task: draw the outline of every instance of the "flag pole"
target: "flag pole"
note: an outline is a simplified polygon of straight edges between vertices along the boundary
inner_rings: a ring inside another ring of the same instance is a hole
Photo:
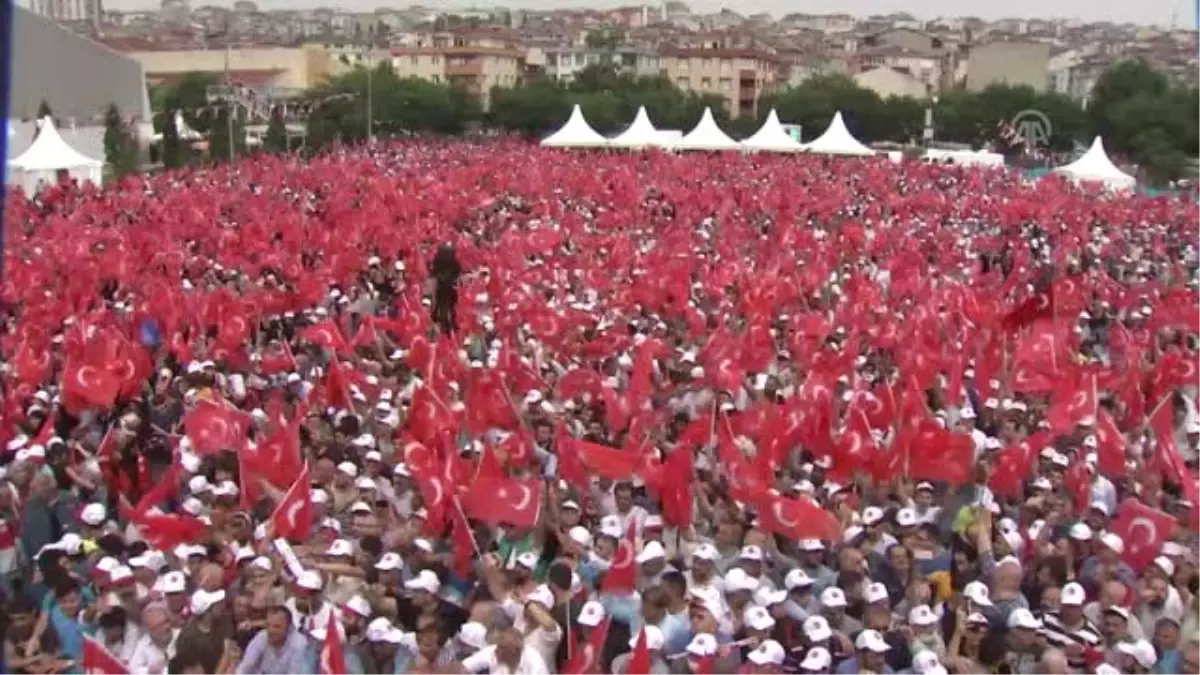
[[[15,10],[13,2],[0,2],[0,63],[11,64],[13,22]],[[12,82],[12,68],[3,66],[0,70],[0,106],[4,111],[6,120],[12,118],[9,113],[10,103],[10,86]],[[5,233],[4,209],[0,209],[0,281],[4,279]],[[6,158],[11,130],[6,121],[6,131],[0,138],[0,146],[5,152]],[[8,171],[6,167],[0,171]]]

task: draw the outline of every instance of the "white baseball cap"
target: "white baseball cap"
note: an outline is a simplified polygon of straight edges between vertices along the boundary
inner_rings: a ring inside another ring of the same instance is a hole
[[[755,649],[749,653],[748,659],[756,665],[779,665],[783,663],[785,656],[784,648],[775,640],[768,639],[763,642]]]
[[[977,605],[988,607],[993,606],[993,602],[990,599],[990,592],[986,584],[978,581],[972,581],[965,586],[963,592],[963,596]]]
[[[413,578],[404,583],[407,590],[425,591],[436,595],[440,589],[441,584],[437,574],[430,570],[422,570]]]
[[[162,593],[166,594],[183,593],[186,589],[186,578],[182,571],[169,571],[157,580],[156,586]]]
[[[403,642],[404,638],[404,633],[400,630],[394,627],[392,623],[385,617],[379,617],[369,623],[366,632],[366,639],[371,642],[385,642],[396,644]]]
[[[198,590],[193,593],[190,600],[190,607],[192,614],[197,616],[202,614],[224,600],[226,595],[224,588],[211,592],[203,590]]]
[[[739,558],[743,560],[758,561],[762,561],[764,558],[763,550],[759,546],[753,545],[749,545],[742,548],[739,554]]]
[[[304,589],[312,591],[320,591],[323,586],[323,581],[320,574],[316,571],[312,570],[304,570],[297,576],[296,585]]]
[[[889,651],[891,647],[877,630],[870,629],[865,629],[859,633],[855,641],[855,650],[868,651],[878,653],[883,653]]]
[[[1084,588],[1078,583],[1072,582],[1067,584],[1062,588],[1061,595],[1061,604],[1068,606],[1082,606],[1086,601],[1086,594]]]
[[[796,567],[789,571],[784,579],[784,586],[789,591],[799,588],[807,588],[813,585],[814,581],[802,568]]]
[[[948,671],[941,663],[935,651],[924,649],[915,654],[913,658],[913,670],[920,675],[945,675]]]
[[[1008,617],[1007,624],[1010,629],[1017,629],[1040,630],[1043,625],[1027,608],[1017,608],[1012,611]]]
[[[105,520],[107,516],[107,512],[104,506],[99,503],[90,503],[80,512],[80,519],[89,526],[96,527],[102,524]]]
[[[326,550],[325,555],[331,557],[349,557],[353,555],[353,546],[350,541],[343,539],[336,539],[331,543],[330,547]]]
[[[403,562],[399,554],[392,552],[387,552],[382,555],[379,561],[375,565],[375,569],[383,571],[391,571],[403,568]]]
[[[744,611],[743,618],[745,625],[754,630],[764,631],[774,628],[776,622],[771,616],[769,612],[766,608],[759,606],[750,606]]]
[[[806,636],[813,642],[819,642],[828,639],[832,636],[832,630],[828,622],[824,616],[818,615],[814,615],[806,618],[803,623],[803,629]]]
[[[835,586],[831,586],[824,589],[820,596],[820,604],[822,608],[846,607],[848,603],[844,591],[840,588]]]
[[[823,647],[816,646],[809,649],[799,667],[804,670],[815,673],[820,672],[828,672],[832,663],[832,659],[828,650]]]
[[[730,593],[742,591],[753,591],[757,589],[760,584],[759,580],[752,577],[740,568],[733,568],[726,573],[723,579],[726,593]]]
[[[1151,668],[1157,663],[1157,654],[1155,649],[1151,643],[1143,639],[1132,642],[1121,642],[1117,644],[1117,650],[1126,655],[1132,656],[1141,668]]]
[[[934,625],[938,622],[938,618],[928,605],[921,604],[914,607],[910,610],[908,618],[910,624],[921,627],[926,627]]]
[[[487,628],[482,624],[474,621],[470,621],[463,624],[456,637],[458,641],[476,650],[482,649],[487,646]]]
[[[717,655],[719,646],[716,639],[712,634],[702,633],[694,636],[684,650],[689,654],[701,658]]]
[[[886,586],[879,582],[868,583],[864,592],[864,599],[866,603],[871,604],[888,601],[889,595]]]
[[[1124,542],[1120,536],[1112,532],[1107,532],[1099,537],[1099,542],[1119,555],[1123,553],[1124,549]]]
[[[643,549],[636,557],[636,562],[640,564],[648,563],[657,560],[666,560],[666,553],[662,544],[657,541],[651,541],[646,543]]]
[[[581,607],[579,615],[577,619],[577,623],[584,626],[593,628],[599,626],[605,618],[606,613],[602,605],[598,602],[594,600],[590,600]]]
[[[358,616],[364,618],[370,618],[372,615],[372,609],[370,603],[363,597],[357,594],[346,601],[344,607]]]

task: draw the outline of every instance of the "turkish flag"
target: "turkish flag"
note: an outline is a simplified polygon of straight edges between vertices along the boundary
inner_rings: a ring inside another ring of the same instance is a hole
[[[640,631],[629,661],[627,665],[626,672],[631,673],[649,673],[652,665],[647,642],[647,638],[644,626]]]
[[[179,514],[143,514],[130,521],[139,528],[143,538],[155,548],[159,550],[170,550],[182,543],[195,543],[203,539],[208,527],[201,519],[190,516]]]
[[[414,479],[420,492],[427,514],[425,522],[425,527],[428,534],[435,536],[441,535],[447,525],[447,511],[450,494],[444,478],[437,472],[428,472],[423,474],[414,474]]]
[[[535,480],[520,480],[497,476],[479,476],[461,499],[462,507],[468,516],[493,524],[506,524],[521,527],[531,527],[536,524],[540,513],[542,490],[542,484]]]
[[[463,579],[469,578],[474,566],[474,560],[476,556],[477,546],[472,530],[459,504],[453,504],[447,511],[452,530],[451,535],[451,540],[453,556],[454,572]]]
[[[127,667],[122,662],[95,639],[89,636],[83,636],[82,667],[83,671],[89,675],[125,675],[129,672]]]
[[[1013,331],[1032,323],[1040,319],[1052,317],[1054,304],[1053,288],[1052,286],[1039,293],[1034,294],[1016,307],[1001,319],[1001,325],[1004,330]]]
[[[327,625],[325,627],[325,635],[319,656],[318,672],[322,675],[344,675],[348,674],[342,642],[342,632],[339,620],[336,613],[330,612]]]
[[[601,590],[607,593],[631,593],[636,587],[637,569],[636,564],[637,542],[636,525],[631,521],[625,535],[619,543],[602,583]],[[628,672],[639,672],[634,669]]]
[[[1125,440],[1112,417],[1106,410],[1100,409],[1097,419],[1096,429],[1098,469],[1101,474],[1111,478],[1124,478],[1126,474],[1126,467],[1125,463],[1126,451]]]
[[[1065,433],[1073,431],[1075,426],[1087,416],[1095,420],[1098,408],[1097,383],[1095,373],[1083,378],[1075,384],[1066,383],[1055,390],[1053,397],[1053,403],[1047,413],[1047,419],[1053,430]]]
[[[312,524],[313,518],[311,502],[312,493],[309,466],[306,464],[298,477],[285,494],[270,517],[274,537],[281,537],[297,543],[308,540],[312,532]]]
[[[566,452],[574,452],[584,466],[598,476],[615,480],[626,480],[632,478],[636,473],[642,462],[641,455],[624,449],[614,448],[572,438],[570,443],[572,448]]]
[[[974,441],[970,436],[946,430],[931,421],[923,423],[909,445],[909,473],[914,478],[935,481],[943,481],[956,485],[963,485],[971,482],[973,478],[974,458]]]
[[[250,415],[229,406],[201,399],[184,418],[185,433],[190,440],[195,451],[199,454],[215,453],[224,450],[240,450],[244,447],[251,420]]]
[[[679,448],[668,456],[663,464],[661,494],[664,520],[680,529],[690,527],[693,519],[694,501],[691,489],[693,474],[693,454],[689,448]]]
[[[795,540],[814,538],[829,541],[837,541],[841,534],[841,526],[836,517],[807,498],[792,499],[764,492],[764,498],[760,501],[758,517],[760,526],[765,530]]]
[[[1154,560],[1164,543],[1170,536],[1176,520],[1168,514],[1150,507],[1135,498],[1127,498],[1119,506],[1114,518],[1110,524],[1110,531],[1120,536],[1124,543],[1124,550],[1121,559],[1138,573]]]
[[[574,641],[571,658],[563,667],[561,671],[562,675],[601,675],[601,657],[607,638],[610,622],[607,616],[591,633],[588,639],[584,644],[580,645],[574,634],[567,637]],[[627,672],[637,672],[631,670]]]
[[[315,344],[327,350],[342,353],[347,351],[348,346],[338,326],[331,320],[325,321],[305,328],[299,335],[299,339]]]
[[[67,411],[76,412],[89,409],[107,410],[113,406],[121,390],[122,382],[105,367],[100,367],[84,361],[71,361],[64,367],[62,375],[62,398]]]

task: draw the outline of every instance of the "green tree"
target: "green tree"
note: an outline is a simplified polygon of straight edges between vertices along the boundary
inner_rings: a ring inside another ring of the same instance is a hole
[[[267,151],[274,153],[281,153],[287,151],[288,145],[287,132],[281,109],[276,107],[272,110],[271,115],[264,139],[264,146]]]
[[[237,114],[237,109],[230,105],[221,104],[218,108],[209,132],[209,156],[212,161],[219,162],[228,161],[240,155],[245,153],[245,139],[244,126]]]
[[[586,46],[592,49],[597,49],[609,51],[614,51],[625,42],[625,34],[620,28],[614,27],[609,27],[590,31],[586,33],[585,40]]]
[[[1167,95],[1170,89],[1170,85],[1166,77],[1142,59],[1119,61],[1103,73],[1097,80],[1089,96],[1088,115],[1092,133],[1107,138],[1114,138],[1125,130],[1120,128],[1120,122],[1113,119],[1113,109],[1132,99],[1156,99]]]
[[[185,120],[192,128],[201,133],[206,133],[216,115],[207,113],[210,107],[208,96],[208,88],[219,83],[219,77],[213,73],[195,72],[188,72],[183,74],[175,84],[162,90],[158,102],[162,110],[181,110]]]
[[[164,167],[169,169],[180,168],[186,164],[188,156],[187,150],[180,138],[174,120],[176,111],[172,109],[166,109],[162,116],[166,120],[162,125],[161,160]]]
[[[103,140],[105,149],[106,161],[117,178],[136,172],[138,163],[138,154],[136,142],[121,116],[116,104],[112,103],[108,106],[105,116],[105,131]]]

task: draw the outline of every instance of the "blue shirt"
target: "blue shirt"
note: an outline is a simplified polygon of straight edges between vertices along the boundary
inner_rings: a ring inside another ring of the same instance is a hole
[[[1159,675],[1177,675],[1183,672],[1181,654],[1180,650],[1166,650],[1161,654],[1153,672]]]
[[[278,649],[268,644],[267,632],[264,628],[258,632],[247,646],[241,662],[236,672],[240,675],[274,675],[314,673],[315,660],[310,662],[307,654],[309,641],[294,628],[289,634],[283,646]],[[347,665],[349,665],[349,654],[347,654]]]

